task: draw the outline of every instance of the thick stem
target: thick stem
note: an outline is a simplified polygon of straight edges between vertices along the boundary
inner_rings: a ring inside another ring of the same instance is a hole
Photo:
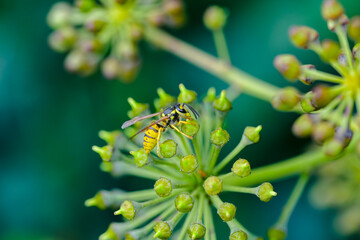
[[[217,51],[219,58],[229,63],[231,62],[230,57],[227,46],[226,41],[225,35],[224,34],[223,29],[220,29],[213,32],[214,38],[215,43]]]
[[[234,67],[227,64],[211,55],[196,48],[174,37],[159,29],[150,26],[146,26],[145,31],[145,37],[147,41],[179,57],[216,76],[228,83],[233,84],[246,93],[258,98],[269,102],[278,91],[279,89],[272,85],[254,77]]]

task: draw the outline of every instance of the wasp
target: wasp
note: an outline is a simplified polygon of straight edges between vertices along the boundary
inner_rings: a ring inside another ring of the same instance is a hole
[[[199,117],[199,113],[193,108],[189,105],[185,103],[178,103],[174,105],[167,108],[163,111],[148,115],[136,117],[123,123],[121,128],[124,129],[134,124],[139,121],[150,118],[160,115],[160,119],[152,122],[147,126],[139,131],[129,139],[132,139],[140,133],[145,131],[143,142],[143,147],[148,155],[153,148],[157,145],[157,155],[161,158],[159,150],[159,144],[162,132],[165,132],[168,127],[175,130],[186,137],[192,140],[192,137],[182,132],[177,126],[181,126],[181,124],[188,124],[195,125],[195,124],[183,120],[192,119],[190,112],[185,108],[188,108],[194,115],[196,119]]]

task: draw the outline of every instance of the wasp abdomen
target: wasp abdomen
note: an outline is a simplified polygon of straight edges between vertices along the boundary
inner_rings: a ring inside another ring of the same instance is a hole
[[[149,154],[151,150],[155,147],[157,143],[157,139],[159,131],[161,131],[161,125],[160,127],[157,123],[146,130],[144,136],[143,145],[146,153]]]

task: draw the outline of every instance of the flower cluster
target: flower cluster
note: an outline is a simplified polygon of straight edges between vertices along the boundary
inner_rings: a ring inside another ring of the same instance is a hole
[[[85,202],[86,206],[96,206],[101,209],[111,208],[116,209],[115,215],[121,215],[129,221],[111,223],[107,231],[100,236],[100,240],[113,239],[186,239],[187,235],[191,239],[216,239],[212,207],[216,208],[219,218],[228,225],[230,230],[228,234],[230,240],[260,239],[238,223],[235,217],[237,208],[234,204],[222,201],[219,195],[223,192],[238,192],[252,194],[256,196],[262,201],[266,202],[276,195],[272,185],[266,182],[256,187],[243,187],[225,184],[224,179],[231,177],[245,178],[251,174],[250,164],[246,159],[238,158],[239,153],[247,146],[259,142],[261,126],[246,128],[238,145],[223,159],[218,158],[223,147],[230,139],[229,133],[221,127],[228,112],[232,107],[232,103],[227,99],[225,90],[217,98],[215,89],[211,88],[201,103],[197,101],[197,94],[180,84],[180,95],[176,98],[168,94],[162,89],[158,90],[159,98],[154,101],[155,108],[159,111],[176,102],[190,105],[199,112],[200,116],[197,121],[195,117],[185,120],[193,124],[182,124],[178,129],[191,138],[188,138],[173,129],[167,129],[161,136],[159,149],[161,158],[157,154],[155,149],[147,155],[142,145],[146,136],[140,134],[131,140],[128,138],[152,120],[143,120],[126,129],[122,132],[118,131],[110,132],[100,131],[100,137],[106,141],[107,145],[100,147],[94,146],[93,150],[100,154],[102,160],[101,169],[117,177],[128,175],[154,180],[154,188],[131,192],[116,189],[108,191],[103,190]],[[132,108],[128,113],[129,117],[133,118],[140,115],[149,114],[148,105],[136,102],[130,98],[129,102]],[[228,163],[232,163],[231,172],[219,174]],[[182,217],[186,219],[181,222]]]
[[[274,65],[285,78],[291,81],[298,79],[305,84],[310,85],[317,81],[323,81],[329,83],[328,85],[320,84],[314,86],[312,90],[302,96],[295,88],[289,87],[285,88],[273,99],[272,103],[274,107],[280,110],[291,111],[300,111],[306,113],[297,119],[293,126],[293,131],[297,136],[304,137],[311,136],[317,143],[322,144],[326,154],[330,156],[334,156],[340,153],[347,147],[353,136],[353,132],[359,128],[358,119],[360,104],[360,44],[356,44],[351,50],[347,37],[347,35],[356,42],[360,42],[360,16],[355,16],[350,21],[345,14],[342,6],[337,0],[324,0],[321,10],[323,18],[327,21],[328,28],[337,34],[340,43],[327,39],[320,41],[318,31],[306,26],[295,26],[290,29],[289,34],[291,42],[297,47],[305,49],[310,49],[317,53],[323,61],[327,62],[337,71],[339,75],[323,72],[318,70],[311,64],[302,65],[298,59],[294,56],[289,54],[285,54],[277,56],[274,61]]]
[[[65,60],[65,67],[68,71],[82,75],[89,75],[95,72],[100,63],[103,75],[108,79],[118,79],[124,82],[131,82],[136,76],[141,63],[138,47],[138,43],[143,37],[144,28],[148,25],[159,26],[166,25],[172,27],[177,27],[182,25],[185,20],[185,15],[182,0],[100,0],[99,2],[95,0],[75,0],[74,6],[64,2],[55,3],[48,15],[48,25],[55,30],[49,37],[49,43],[52,48],[59,52],[69,52]]]

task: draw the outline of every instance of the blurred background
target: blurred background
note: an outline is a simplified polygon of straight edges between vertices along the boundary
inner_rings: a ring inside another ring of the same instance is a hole
[[[107,227],[110,222],[117,220],[111,211],[102,211],[84,206],[84,201],[101,189],[111,189],[117,187],[129,190],[142,188],[143,180],[129,181],[125,179],[114,179],[99,170],[100,157],[91,150],[91,146],[104,144],[97,136],[99,130],[118,130],[123,122],[128,119],[126,113],[129,109],[126,99],[131,96],[137,101],[151,103],[156,96],[156,88],[161,87],[173,95],[178,95],[178,83],[184,83],[186,87],[197,91],[200,96],[204,95],[209,87],[215,86],[219,92],[228,86],[212,76],[165,52],[158,51],[144,42],[141,47],[143,66],[135,83],[128,85],[115,81],[107,81],[98,73],[85,79],[68,73],[63,68],[64,55],[56,53],[48,47],[47,40],[50,30],[46,23],[46,15],[55,0],[36,0],[30,1],[0,0],[0,160],[0,239],[9,240],[34,239],[96,239]],[[238,67],[260,78],[279,86],[288,85],[272,65],[273,58],[279,53],[294,53],[304,63],[312,63],[321,69],[331,71],[313,52],[295,49],[288,40],[287,32],[290,25],[308,25],[318,30],[322,38],[335,38],[334,34],[329,32],[320,14],[320,0],[285,1],[281,0],[225,1],[206,0],[186,1],[189,23],[182,29],[170,32],[182,39],[206,51],[216,54],[212,36],[202,25],[202,14],[208,5],[217,4],[232,10],[225,30],[233,64]],[[297,115],[275,112],[269,104],[242,94],[234,103],[234,107],[228,117],[227,127],[232,138],[224,152],[234,147],[240,138],[245,126],[263,124],[262,141],[244,151],[242,157],[247,158],[254,167],[282,160],[304,151],[308,141],[299,140],[292,136],[291,125]],[[294,178],[274,183],[278,196],[266,204],[244,194],[223,196],[225,200],[236,202],[238,209],[237,218],[250,230],[264,237],[267,228],[275,222],[295,182]],[[351,239],[339,236],[332,228],[334,212],[316,210],[309,204],[306,191],[290,220],[288,239]],[[348,16],[360,14],[360,1],[343,0]],[[228,226],[218,221],[217,226],[226,236],[220,234],[218,239],[227,239]],[[303,91],[308,88],[298,84]]]

